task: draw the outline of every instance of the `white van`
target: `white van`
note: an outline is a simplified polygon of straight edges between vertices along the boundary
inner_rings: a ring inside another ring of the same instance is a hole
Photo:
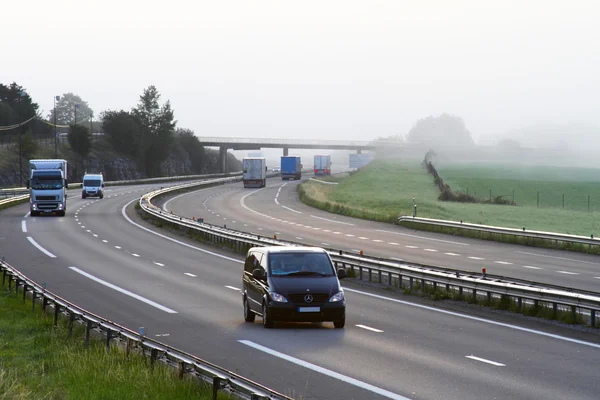
[[[82,189],[82,199],[89,197],[99,197],[101,200],[103,197],[104,183],[102,174],[88,174],[86,173],[83,178]]]

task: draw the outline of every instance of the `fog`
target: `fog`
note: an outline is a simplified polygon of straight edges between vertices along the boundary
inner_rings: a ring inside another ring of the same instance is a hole
[[[7,84],[14,81],[26,88],[46,116],[52,107],[53,96],[69,92],[80,95],[97,113],[109,109],[131,109],[146,86],[156,85],[164,100],[171,100],[179,127],[192,129],[199,136],[266,137],[361,140],[406,134],[419,118],[447,113],[462,117],[477,144],[492,145],[505,137],[515,137],[526,146],[554,147],[559,140],[573,141],[572,129],[551,129],[558,137],[548,138],[548,127],[586,126],[586,132],[599,132],[598,98],[600,91],[600,3],[596,1],[432,1],[278,1],[169,1],[139,0],[115,1],[2,1],[0,82]],[[595,136],[581,148],[600,147]]]

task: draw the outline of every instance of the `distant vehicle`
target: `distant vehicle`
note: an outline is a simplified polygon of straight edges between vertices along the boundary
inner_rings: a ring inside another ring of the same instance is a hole
[[[99,197],[101,200],[103,197],[104,186],[103,175],[101,174],[88,174],[86,173],[83,178],[82,187],[82,199],[89,197]]]
[[[331,155],[314,155],[314,175],[319,176],[331,176]]]
[[[329,255],[324,249],[316,247],[295,247],[274,246],[270,247],[254,247],[249,249],[244,265],[242,294],[243,300],[244,318],[246,322],[254,322],[256,315],[262,316],[264,328],[272,328],[277,321],[319,322],[332,321],[335,328],[344,328],[346,303],[339,279],[346,277],[346,270],[342,268],[336,271]]]
[[[302,166],[301,161],[301,156],[281,156],[281,174],[282,180],[295,179],[301,179]]]
[[[29,161],[29,178],[27,181],[27,187],[30,192],[30,212],[31,216],[37,216],[41,213],[55,213],[59,216],[65,216],[67,205],[66,189],[68,188],[67,169],[67,161],[63,159],[34,159]]]
[[[272,172],[280,172],[281,170],[282,169],[278,166],[276,166],[272,168]]]
[[[245,188],[253,188],[251,187],[260,188],[266,186],[266,175],[267,171],[266,160],[264,157],[248,157],[242,159],[243,177],[243,183]]]

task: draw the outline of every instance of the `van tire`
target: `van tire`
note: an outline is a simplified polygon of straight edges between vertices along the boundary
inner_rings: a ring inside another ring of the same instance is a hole
[[[243,300],[244,314],[244,320],[251,323],[255,321],[256,314],[250,309],[249,304],[246,297],[245,296]]]
[[[269,315],[268,308],[266,303],[263,303],[263,317],[262,315],[263,321],[263,327],[267,329],[273,328],[274,324]]]
[[[333,321],[334,327],[334,328],[339,329],[343,329],[345,325],[345,315],[342,319],[335,321]]]
[[[66,215],[66,211],[64,210],[60,211],[57,212],[58,216],[63,217]]]

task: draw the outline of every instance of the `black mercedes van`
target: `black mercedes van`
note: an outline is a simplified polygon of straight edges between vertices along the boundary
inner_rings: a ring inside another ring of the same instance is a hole
[[[335,328],[345,328],[345,310],[346,304],[343,291],[338,280],[346,276],[346,269],[335,270],[332,260],[324,249],[315,247],[288,247],[274,246],[272,247],[254,247],[248,251],[244,267],[242,295],[245,321],[254,322],[256,315],[262,316],[264,328],[270,328],[278,321],[317,322],[332,321]]]

